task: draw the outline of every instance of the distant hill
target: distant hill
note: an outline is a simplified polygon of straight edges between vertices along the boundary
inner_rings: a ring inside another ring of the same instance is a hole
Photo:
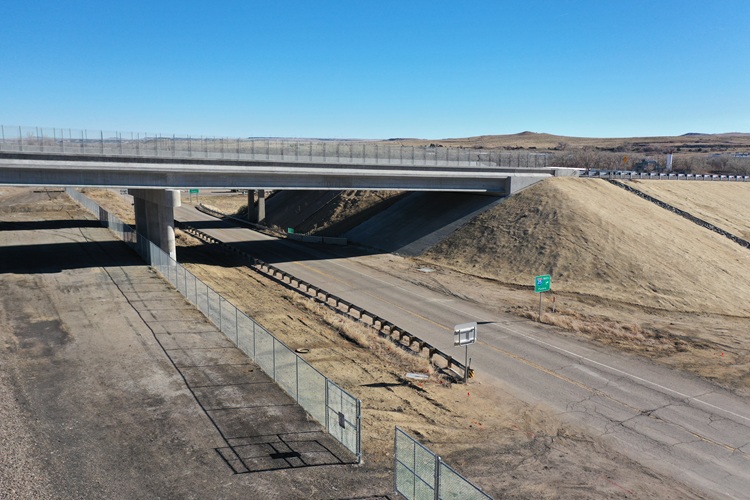
[[[591,147],[602,150],[615,151],[663,151],[711,153],[716,152],[750,152],[750,133],[738,133],[706,134],[693,132],[678,136],[640,137],[624,138],[596,138],[574,137],[524,131],[518,134],[498,135],[485,135],[465,138],[429,139],[390,139],[390,144],[396,143],[408,146],[430,146],[485,148],[512,150],[520,149],[559,150],[570,148]]]

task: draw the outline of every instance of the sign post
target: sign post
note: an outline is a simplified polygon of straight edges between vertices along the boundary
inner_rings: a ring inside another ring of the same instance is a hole
[[[542,312],[542,293],[549,291],[551,288],[551,279],[550,275],[541,275],[535,277],[535,293],[539,293],[539,312],[538,321],[541,322]]]
[[[190,201],[191,205],[192,203],[192,195],[195,194],[197,195],[199,193],[199,189],[189,189]]]
[[[465,345],[464,383],[468,383],[468,379],[470,370],[469,366],[468,349],[468,345],[471,344],[476,343],[477,337],[477,323],[473,322],[456,325],[454,328],[454,346],[458,346]]]

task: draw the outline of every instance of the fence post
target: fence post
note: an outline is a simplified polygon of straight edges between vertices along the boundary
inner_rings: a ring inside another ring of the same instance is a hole
[[[393,491],[398,493],[398,483],[397,479],[398,463],[398,436],[399,430],[397,425],[394,434],[394,464],[393,471],[394,469],[393,480]]]
[[[299,367],[300,357],[297,355],[295,355],[295,387],[296,401],[299,402]]]
[[[239,338],[238,317],[238,309],[239,308],[235,307],[235,338],[236,336],[235,346],[239,347]]]
[[[329,397],[328,380],[329,379],[325,378],[325,395],[324,393],[325,401],[325,426],[326,432],[330,432],[329,417]]]
[[[413,468],[416,469],[416,443],[414,439],[409,435],[411,441],[412,447],[412,459],[411,463],[414,464]],[[412,482],[412,498],[416,498],[416,484],[418,477],[416,470],[412,471],[414,478]]]
[[[435,454],[435,461],[434,484],[434,500],[440,500],[440,488],[439,484],[440,478],[440,467],[441,459],[439,455]]]
[[[210,317],[211,313],[209,296],[208,291],[208,285],[204,283],[206,289],[207,309],[207,316],[210,322]]]
[[[361,430],[362,432],[361,423],[361,401],[358,397],[356,400],[356,410],[357,414],[356,419],[357,425],[356,429],[357,429],[356,435],[357,443],[356,448],[357,446],[357,454],[358,462],[362,463],[361,437]]]

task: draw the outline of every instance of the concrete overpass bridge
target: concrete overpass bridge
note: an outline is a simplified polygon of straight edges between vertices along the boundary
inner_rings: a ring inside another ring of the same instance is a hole
[[[264,191],[285,189],[439,191],[484,193],[500,196],[511,194],[545,178],[556,175],[574,175],[572,170],[553,168],[546,154],[515,153],[478,149],[400,146],[367,141],[305,141],[295,140],[199,138],[96,131],[81,131],[0,126],[0,184],[11,185],[128,188],[135,199],[135,212],[137,231],[175,256],[173,208],[180,205],[179,189],[196,188],[248,189],[248,206],[254,206],[254,189],[258,192],[258,212],[264,211]]]

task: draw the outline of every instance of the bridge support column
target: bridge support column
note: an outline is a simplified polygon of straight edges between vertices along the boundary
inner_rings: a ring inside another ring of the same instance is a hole
[[[180,194],[178,190],[150,189],[128,189],[129,194],[134,197],[134,202],[136,225],[136,231],[141,235],[158,246],[172,258],[176,260],[176,250],[174,228],[174,214],[173,209],[181,205]]]
[[[247,191],[247,208],[246,219],[250,222],[254,222],[255,216],[255,190],[249,189]]]
[[[256,222],[259,224],[263,224],[266,220],[266,189],[259,189],[256,191],[258,194],[258,204],[255,208],[251,222]],[[250,207],[254,205],[254,200],[250,200],[250,198],[255,196],[249,190],[247,193],[248,200],[247,198],[248,215],[250,212]]]

